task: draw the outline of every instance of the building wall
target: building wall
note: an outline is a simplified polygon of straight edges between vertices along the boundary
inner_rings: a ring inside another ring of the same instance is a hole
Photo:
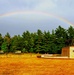
[[[62,48],[62,54],[60,55],[64,56],[68,56],[68,58],[70,54],[69,53],[69,47],[66,47]]]
[[[69,46],[71,47],[66,47],[62,48],[62,54],[60,55],[64,56],[68,56],[70,58],[74,58],[74,46]]]
[[[70,47],[70,58],[74,58],[74,46],[72,47]]]

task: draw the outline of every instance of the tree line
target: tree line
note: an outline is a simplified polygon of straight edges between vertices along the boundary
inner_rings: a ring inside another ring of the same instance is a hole
[[[12,38],[8,32],[7,32],[5,36],[4,34],[4,38],[0,32],[0,48],[1,52],[2,50],[6,53],[11,53],[9,52],[14,53],[14,52],[19,50],[23,53],[39,53],[37,52],[42,53],[55,53],[53,54],[57,53],[61,53],[61,51],[62,47],[74,45],[74,29],[71,25],[68,29],[64,29],[63,27],[59,26],[54,30],[52,30],[51,34],[49,31],[45,31],[43,32],[39,29],[38,28],[37,32],[31,33],[28,31],[23,32],[22,36],[18,35],[14,35]]]

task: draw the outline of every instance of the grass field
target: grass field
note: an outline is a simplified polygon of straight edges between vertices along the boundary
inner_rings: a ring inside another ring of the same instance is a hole
[[[73,60],[69,59],[49,59],[37,58],[35,54],[31,55],[31,54],[18,55],[14,55],[8,54],[10,55],[0,55],[0,75],[74,75],[74,60],[72,59]]]

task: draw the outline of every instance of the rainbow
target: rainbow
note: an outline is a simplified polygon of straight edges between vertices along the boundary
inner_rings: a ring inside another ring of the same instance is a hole
[[[6,17],[15,15],[20,14],[41,14],[47,16],[49,16],[50,18],[50,16],[54,18],[58,19],[72,26],[74,26],[74,24],[73,24],[69,21],[68,20],[57,15],[51,14],[46,12],[36,11],[15,11],[17,12],[13,12],[2,14],[0,14],[0,19],[2,17]]]

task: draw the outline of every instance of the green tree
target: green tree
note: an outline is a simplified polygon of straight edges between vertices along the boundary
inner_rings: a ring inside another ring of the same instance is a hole
[[[28,53],[30,50],[30,43],[31,35],[29,31],[25,31],[27,32],[23,32],[22,36],[23,38],[23,49],[24,47],[27,51]]]
[[[57,28],[56,28],[55,32],[56,38],[55,39],[55,43],[57,47],[58,53],[61,53],[62,46],[63,48],[65,46],[65,42],[68,37],[67,32],[68,31],[60,26]]]
[[[45,53],[49,53],[49,49],[51,49],[49,47],[51,42],[51,38],[50,40],[51,35],[49,31],[48,32],[44,31],[44,36],[43,45],[43,49]]]
[[[22,50],[23,53],[27,53],[27,51],[24,47]]]
[[[0,35],[0,51],[1,49],[5,52],[15,52],[16,50],[20,50],[24,53],[28,52],[33,53],[38,53],[36,52],[43,53],[61,53],[61,51],[62,47],[72,45],[74,45],[74,29],[71,25],[68,29],[64,29],[63,27],[59,26],[54,30],[52,30],[51,34],[49,31],[45,32],[47,31],[42,32],[39,28],[37,31],[38,32],[32,33],[31,33],[28,31],[23,32],[22,36],[18,35],[14,35],[12,38],[8,32],[7,32],[5,36],[3,38],[1,34]]]
[[[37,32],[37,36],[36,47],[37,51],[35,52],[41,52],[42,41],[43,39],[43,35],[42,31],[38,29]]]
[[[11,38],[10,34],[7,32],[5,36],[6,37]]]
[[[70,26],[67,31],[68,37],[67,42],[68,44],[66,45],[74,45],[74,28],[71,26]]]
[[[23,40],[21,36],[19,35],[17,36],[16,34],[11,40],[11,52],[15,52],[17,50],[21,50],[22,52],[23,46]]]
[[[1,51],[1,46],[3,42],[2,34],[0,34],[0,49]]]
[[[8,46],[7,42],[3,42],[1,48],[5,53],[8,53]]]
[[[10,52],[10,48],[11,42],[10,34],[8,33],[4,36],[3,40],[4,38],[3,42],[4,41],[5,44],[6,42],[7,49],[8,51],[6,52]]]
[[[68,31],[60,26],[57,27],[59,28],[56,28],[55,32],[56,38],[63,38],[64,40],[68,38],[67,32]]]

